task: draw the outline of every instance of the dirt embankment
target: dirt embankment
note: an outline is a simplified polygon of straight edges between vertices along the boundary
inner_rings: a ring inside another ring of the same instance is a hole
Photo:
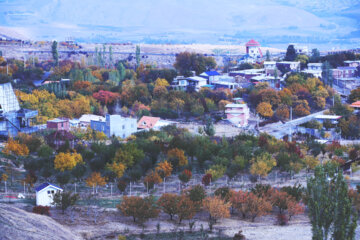
[[[68,228],[60,224],[51,218],[46,216],[30,213],[11,205],[5,204],[0,204],[0,239],[5,240],[14,240],[18,239],[27,240],[42,240],[46,239],[59,240],[78,240],[82,239],[80,236],[74,233]]]

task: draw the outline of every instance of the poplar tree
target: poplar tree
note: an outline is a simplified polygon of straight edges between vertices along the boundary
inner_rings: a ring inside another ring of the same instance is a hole
[[[55,41],[53,41],[52,46],[52,54],[54,62],[54,66],[58,66],[59,61],[58,57],[57,42]]]
[[[326,165],[316,167],[314,177],[307,180],[307,204],[309,211],[309,215],[312,226],[313,240],[325,240],[329,239],[338,240],[351,240],[355,239],[355,231],[357,224],[357,215],[356,211],[352,211],[352,206],[350,197],[348,195],[348,187],[341,170],[338,169],[337,166],[331,163],[327,163]]]
[[[137,68],[140,64],[140,47],[138,44],[136,47],[136,60]]]

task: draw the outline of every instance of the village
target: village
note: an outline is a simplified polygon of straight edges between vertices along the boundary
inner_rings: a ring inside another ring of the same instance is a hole
[[[321,52],[315,48],[310,50],[306,45],[291,43],[284,50],[261,46],[257,40],[250,39],[242,46],[231,45],[236,54],[228,54],[209,48],[204,52],[187,51],[189,46],[164,46],[170,53],[146,51],[150,45],[118,44],[86,45],[71,39],[62,42],[52,41],[26,41],[0,35],[0,205],[0,239],[252,239],[327,239],[321,231],[334,231],[334,239],[359,239],[358,216],[360,209],[360,111],[360,49]],[[330,221],[328,227],[316,221],[314,217]],[[327,214],[318,209],[327,208]],[[127,50],[115,50],[120,46]]]

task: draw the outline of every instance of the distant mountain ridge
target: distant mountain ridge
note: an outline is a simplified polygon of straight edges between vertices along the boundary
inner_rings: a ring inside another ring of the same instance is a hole
[[[123,41],[158,43],[216,43],[230,41],[241,42],[251,36],[269,44],[274,43],[285,43],[290,41],[326,43],[337,45],[359,42],[360,37],[358,33],[360,29],[359,18],[360,6],[358,0],[305,0],[301,1],[291,0],[189,0],[139,0],[125,1],[109,0],[105,1],[91,0],[82,1],[64,0],[0,0],[0,25],[25,29],[32,39],[64,39],[69,36],[74,36],[77,40],[86,42]]]

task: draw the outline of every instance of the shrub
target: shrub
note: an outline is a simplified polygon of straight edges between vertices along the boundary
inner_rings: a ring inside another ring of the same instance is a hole
[[[189,182],[192,176],[192,172],[190,170],[186,169],[178,176],[178,177],[180,181],[183,181],[181,182],[185,183]]]
[[[206,186],[207,186],[211,183],[212,177],[213,176],[209,173],[205,174],[202,178],[202,183]]]
[[[37,214],[50,216],[50,207],[46,206],[41,206],[42,205],[38,206],[34,206],[32,212]]]

